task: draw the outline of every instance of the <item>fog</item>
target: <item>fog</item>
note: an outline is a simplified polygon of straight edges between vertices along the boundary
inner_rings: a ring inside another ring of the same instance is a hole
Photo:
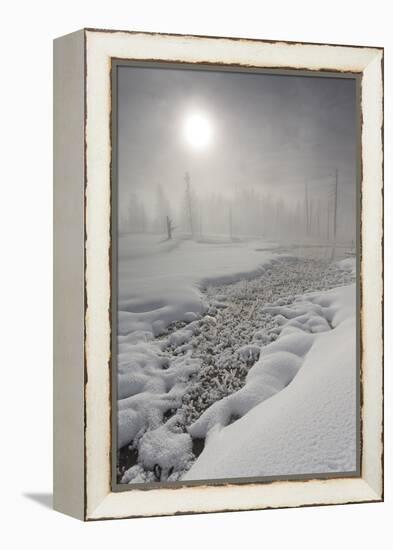
[[[118,178],[119,228],[121,232],[142,232],[162,234],[170,238],[174,235],[189,235],[196,239],[207,238],[213,235],[225,235],[231,239],[257,235],[281,240],[311,238],[321,240],[354,240],[356,231],[356,160],[357,126],[356,85],[355,79],[238,73],[223,71],[128,67],[118,68]],[[193,146],[185,135],[185,126],[188,116],[200,114],[209,126],[209,142],[202,147]]]

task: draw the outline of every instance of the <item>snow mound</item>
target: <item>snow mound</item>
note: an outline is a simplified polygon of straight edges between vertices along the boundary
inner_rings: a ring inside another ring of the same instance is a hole
[[[200,360],[191,357],[190,352],[178,358],[173,359],[169,364],[167,357],[161,356],[161,351],[146,344],[138,344],[127,350],[126,359],[119,364],[118,389],[118,447],[120,448],[139,437],[148,429],[153,429],[161,424],[165,412],[179,407],[189,378],[198,371]]]
[[[260,348],[258,345],[254,344],[249,344],[241,347],[237,350],[237,354],[241,360],[247,364],[253,364],[259,359],[260,353]]]
[[[140,442],[139,449],[139,461],[143,467],[152,470],[158,466],[160,467],[160,479],[167,478],[171,471],[184,469],[192,457],[192,440],[189,434],[185,433],[177,433],[171,430],[166,424],[161,426],[155,430],[145,433]]]
[[[204,451],[183,478],[187,480],[325,473],[332,472],[353,472],[356,468],[356,290],[353,284],[324,292],[311,293],[297,299],[291,307],[276,307],[274,313],[283,315],[287,320],[277,340],[261,349],[260,358],[248,373],[245,386],[237,392],[215,403],[188,429],[193,438],[206,438]]]

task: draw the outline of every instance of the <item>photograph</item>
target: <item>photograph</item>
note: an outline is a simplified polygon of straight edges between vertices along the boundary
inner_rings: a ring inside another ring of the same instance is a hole
[[[121,490],[151,484],[217,483],[353,477],[360,476],[360,388],[359,343],[360,119],[359,78],[353,73],[270,70],[117,60],[112,63],[112,312],[113,483]]]

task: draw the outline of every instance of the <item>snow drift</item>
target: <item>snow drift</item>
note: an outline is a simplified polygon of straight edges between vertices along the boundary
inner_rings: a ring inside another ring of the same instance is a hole
[[[283,329],[278,339],[261,350],[260,358],[250,370],[244,388],[211,406],[188,430],[192,438],[206,438],[205,449],[182,479],[190,480],[345,472],[356,471],[356,376],[356,288],[353,284],[325,292],[311,293],[299,298],[289,307],[276,307],[271,312],[282,316]],[[347,262],[343,269],[353,269],[353,263]]]

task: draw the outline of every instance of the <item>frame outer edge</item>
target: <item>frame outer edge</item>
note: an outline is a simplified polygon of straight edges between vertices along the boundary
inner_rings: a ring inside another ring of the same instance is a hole
[[[53,505],[55,510],[80,519],[85,519],[84,428],[84,213],[84,119],[85,115],[84,80],[84,30],[54,40],[53,49],[54,58],[53,75],[54,102],[53,106],[54,126],[54,164],[53,168],[54,188],[53,214],[54,218],[53,252],[54,256],[53,333],[54,345],[53,368],[53,483],[54,494]]]
[[[368,109],[364,110],[362,105],[363,126],[362,131],[362,157],[363,161],[362,190],[362,201],[366,207],[362,216],[362,259],[361,272],[365,282],[362,292],[362,313],[368,320],[362,328],[362,342],[365,365],[363,381],[363,453],[362,476],[374,492],[379,501],[383,501],[384,487],[384,422],[383,399],[384,395],[383,316],[384,289],[383,252],[383,238],[384,178],[383,167],[384,157],[383,144],[384,112],[383,105],[384,97],[383,66],[384,60],[383,51],[379,50],[372,61],[364,69],[362,83],[362,103],[365,98]]]

